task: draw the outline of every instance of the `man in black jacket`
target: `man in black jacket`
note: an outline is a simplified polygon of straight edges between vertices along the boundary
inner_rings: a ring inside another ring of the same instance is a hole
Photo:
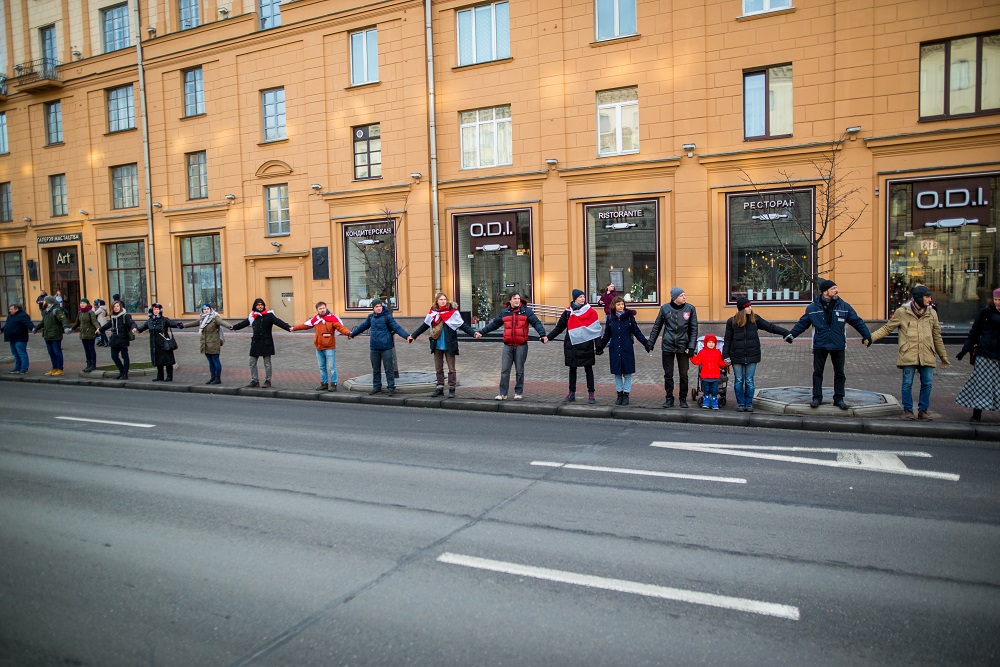
[[[266,376],[263,388],[271,388],[272,367],[271,358],[275,353],[275,349],[272,334],[272,327],[276,325],[289,332],[291,327],[275,315],[273,311],[267,310],[263,298],[257,298],[253,304],[253,308],[248,318],[229,328],[234,331],[252,325],[252,336],[249,354],[249,367],[252,381],[245,388],[255,388],[259,387],[257,362],[259,357],[263,357]]]
[[[698,336],[698,327],[696,309],[686,302],[686,295],[681,287],[675,287],[670,290],[671,301],[661,307],[653,326],[646,349],[649,353],[654,349],[656,340],[662,329],[663,335],[661,347],[664,376],[664,385],[666,397],[662,407],[671,408],[674,404],[673,390],[674,386],[673,367],[675,359],[679,373],[679,407],[688,408],[687,403],[689,360],[694,351]]]

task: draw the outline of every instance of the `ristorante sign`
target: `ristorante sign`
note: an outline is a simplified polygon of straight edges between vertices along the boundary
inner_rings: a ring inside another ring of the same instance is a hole
[[[53,235],[41,236],[37,237],[37,242],[39,245],[44,244],[50,244],[74,242],[78,242],[82,240],[82,233],[71,233],[69,234]]]
[[[929,181],[915,181],[912,185],[913,198],[911,208],[913,229],[945,229],[961,227],[969,225],[987,225],[992,218],[991,178],[979,177],[935,180]]]

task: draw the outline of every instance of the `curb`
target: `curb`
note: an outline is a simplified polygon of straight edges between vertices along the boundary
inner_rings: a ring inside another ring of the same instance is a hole
[[[0,382],[17,382],[134,389],[139,390],[258,397],[354,404],[400,406],[427,409],[440,409],[605,419],[609,418],[648,422],[747,427],[834,433],[850,433],[990,442],[1000,442],[1000,426],[959,422],[940,422],[926,423],[853,417],[835,418],[818,416],[809,418],[797,415],[766,413],[737,413],[599,405],[559,404],[467,398],[445,399],[412,396],[391,398],[383,394],[373,396],[336,392],[266,389],[250,389],[220,385],[192,385],[169,383],[145,383],[113,380],[40,377],[0,376]]]

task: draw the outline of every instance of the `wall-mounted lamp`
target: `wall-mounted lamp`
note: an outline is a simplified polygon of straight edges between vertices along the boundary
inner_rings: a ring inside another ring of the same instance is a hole
[[[696,144],[692,143],[686,143],[682,145],[682,149],[686,152],[689,158],[693,157],[693,152],[696,148]]]
[[[24,67],[20,64],[15,64],[14,67],[15,72],[19,75],[23,71]]]
[[[410,177],[415,180],[419,180],[422,176],[422,174],[418,172],[414,172],[410,174]]]
[[[156,36],[156,28],[151,26],[147,28],[147,32],[150,38],[152,38]]]
[[[159,202],[155,201],[151,203],[153,207],[158,209],[162,208],[162,204]]]
[[[219,7],[218,12],[222,17],[224,19],[228,18],[230,11],[227,7]]]
[[[278,250],[282,247],[282,243],[276,241],[272,241],[270,244]]]
[[[845,134],[849,135],[851,140],[855,140],[858,133],[862,130],[862,126],[852,126],[845,129]]]
[[[313,191],[318,192],[323,188],[320,184],[311,184],[310,187]]]
[[[84,216],[88,216],[90,215],[88,211],[81,208],[78,211],[79,214]]]
[[[74,49],[71,51],[71,55],[76,58],[82,58],[82,52],[78,50]]]
[[[22,221],[26,223],[29,223],[33,220],[29,217],[25,216],[26,217],[22,217]]]
[[[225,197],[226,200],[231,203],[235,201],[236,197],[235,195],[231,194],[226,194]]]
[[[554,158],[549,158],[545,160],[545,162],[548,166],[553,167],[557,165],[559,161],[558,159]]]

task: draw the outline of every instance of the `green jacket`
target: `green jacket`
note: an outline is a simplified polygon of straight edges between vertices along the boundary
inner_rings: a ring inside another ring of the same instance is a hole
[[[96,314],[94,310],[90,310],[85,313],[80,313],[76,324],[73,328],[74,330],[79,329],[81,340],[92,340],[96,339],[98,329],[100,325]]]
[[[41,323],[36,328],[36,332],[41,331],[44,339],[48,341],[62,340],[64,335],[64,330],[69,329],[69,323],[65,311],[56,304],[43,312]]]

